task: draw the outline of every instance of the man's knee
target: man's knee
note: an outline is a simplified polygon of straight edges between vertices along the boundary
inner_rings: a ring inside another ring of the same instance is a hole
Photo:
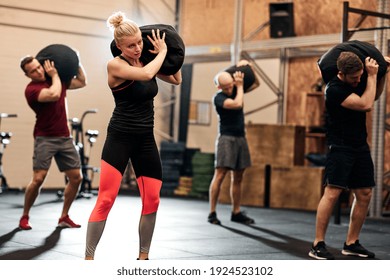
[[[46,177],[47,171],[45,170],[37,170],[33,172],[33,177],[29,185],[30,188],[37,189],[41,187]]]
[[[372,189],[370,188],[366,188],[364,189],[360,189],[355,191],[354,194],[356,198],[357,201],[362,202],[369,203],[371,199],[372,195]]]
[[[218,182],[218,185],[222,184],[222,182],[224,179],[226,175],[229,171],[228,169],[224,168],[216,168],[214,172],[214,176],[213,179],[217,184]]]
[[[71,183],[75,185],[80,185],[82,181],[83,177],[82,178],[81,174],[78,175],[72,178],[74,179],[70,180]]]
[[[323,198],[324,198],[328,200],[333,202],[337,201],[341,194],[343,190],[340,188],[334,187],[329,185],[325,187],[324,194]]]
[[[79,185],[81,182],[83,178],[81,172],[77,170],[73,170],[65,173],[68,179],[70,184],[73,185]]]
[[[33,178],[33,179],[30,185],[33,188],[38,188],[43,184],[44,180],[44,178],[40,177],[37,177]]]

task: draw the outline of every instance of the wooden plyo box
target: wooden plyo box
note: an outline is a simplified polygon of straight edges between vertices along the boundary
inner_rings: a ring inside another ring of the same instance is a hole
[[[264,206],[264,174],[265,168],[262,164],[261,166],[252,166],[246,169],[244,175],[242,184],[241,197],[241,205],[246,206]],[[231,204],[230,191],[230,187],[231,175],[229,171],[226,175],[221,187],[221,190],[219,196],[219,203],[227,204]]]
[[[270,124],[248,124],[246,127],[246,134],[251,155],[252,163],[254,165],[263,165],[267,164],[285,166],[304,165],[305,141],[305,126]]]
[[[323,188],[322,184],[324,172],[324,167],[315,167],[295,166],[291,167],[271,166],[270,193],[270,208],[283,208],[305,210],[316,210],[323,193]]]

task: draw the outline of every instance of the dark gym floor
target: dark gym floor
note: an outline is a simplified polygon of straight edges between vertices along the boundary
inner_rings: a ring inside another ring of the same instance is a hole
[[[150,254],[150,258],[156,260],[303,260],[311,259],[307,255],[314,235],[315,212],[311,212],[280,209],[271,209],[248,207],[243,207],[249,216],[255,218],[256,224],[249,226],[230,222],[230,206],[222,203],[218,207],[218,216],[222,222],[221,226],[212,225],[207,222],[208,202],[204,200],[169,197],[162,197]],[[88,218],[96,200],[96,196],[89,198],[78,198],[72,205],[70,216],[74,221],[82,225],[81,229],[60,229],[56,228],[63,201],[57,197],[55,192],[43,190],[30,213],[30,219],[33,229],[28,231],[18,230],[18,223],[23,207],[24,191],[6,191],[0,195],[0,260],[82,260],[84,256],[85,238]],[[136,260],[138,249],[138,223],[141,206],[139,197],[131,193],[121,192],[112,209],[102,238],[96,251],[95,260]],[[377,219],[367,218],[359,240],[363,245],[376,253],[376,260],[390,260],[390,217]],[[344,212],[340,226],[330,222],[326,241],[330,250],[335,254],[336,259],[356,259],[344,256],[340,252],[346,235],[348,224],[348,216]]]

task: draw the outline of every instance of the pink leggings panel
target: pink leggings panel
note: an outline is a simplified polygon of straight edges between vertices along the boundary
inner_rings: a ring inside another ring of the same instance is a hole
[[[106,220],[109,213],[114,203],[118,193],[121,183],[122,178],[122,174],[116,169],[103,160],[101,160],[101,167],[100,182],[98,196],[95,206],[89,218],[89,222],[97,222],[101,221]]]
[[[157,179],[143,176],[141,176],[137,178],[138,188],[139,186],[140,193],[142,200],[142,215],[145,215],[157,212],[160,200],[160,192],[162,184],[162,181]]]

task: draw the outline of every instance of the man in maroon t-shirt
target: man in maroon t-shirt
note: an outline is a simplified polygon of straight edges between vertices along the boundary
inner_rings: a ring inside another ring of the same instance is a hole
[[[86,85],[86,78],[83,68],[80,63],[77,75],[72,79],[68,85],[61,80],[53,61],[45,60],[42,66],[36,58],[29,56],[23,58],[20,65],[26,76],[31,79],[25,90],[25,96],[29,105],[36,114],[36,121],[33,134],[34,138],[33,171],[33,176],[31,181],[26,188],[23,214],[19,223],[19,229],[26,230],[32,229],[29,223],[29,212],[39,194],[40,189],[46,177],[53,157],[55,158],[58,167],[60,171],[65,173],[69,180],[64,193],[64,202],[62,212],[57,226],[64,227],[77,228],[81,226],[76,224],[70,219],[68,214],[70,207],[76,196],[82,179],[80,167],[80,159],[71,137],[67,122],[66,90],[82,88]],[[46,78],[45,72],[50,77]]]

